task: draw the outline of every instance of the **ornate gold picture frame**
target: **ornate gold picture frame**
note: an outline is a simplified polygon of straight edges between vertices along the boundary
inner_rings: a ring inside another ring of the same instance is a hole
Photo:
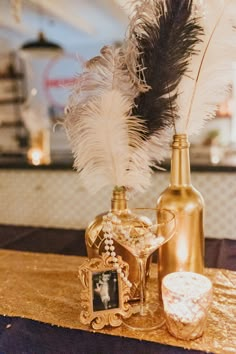
[[[79,269],[79,277],[83,287],[80,296],[81,306],[80,321],[84,324],[90,324],[95,329],[100,329],[107,325],[115,327],[122,325],[122,318],[127,318],[131,316],[132,312],[131,307],[128,301],[130,297],[130,289],[129,287],[120,276],[120,275],[114,267],[110,256],[103,255],[96,258],[88,259],[83,263]],[[117,257],[120,266],[125,276],[128,277],[128,264],[122,261],[121,257]]]

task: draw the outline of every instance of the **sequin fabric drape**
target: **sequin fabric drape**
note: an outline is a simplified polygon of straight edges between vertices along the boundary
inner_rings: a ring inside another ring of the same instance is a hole
[[[87,331],[93,331],[92,329],[83,325],[79,321],[80,306],[79,297],[81,286],[78,276],[78,268],[84,261],[84,257],[20,252],[16,251],[0,250],[0,315],[23,317],[68,328],[79,329]],[[148,332],[136,332],[123,326],[116,328],[106,328],[97,332],[110,335],[121,336],[187,348],[218,353],[236,353],[236,272],[222,269],[205,269],[205,275],[209,277],[213,283],[214,290],[213,303],[208,319],[207,326],[203,336],[193,341],[178,340],[170,335],[165,326],[161,329]],[[153,264],[151,268],[151,273],[149,285],[150,292],[149,296],[157,298],[157,266]]]

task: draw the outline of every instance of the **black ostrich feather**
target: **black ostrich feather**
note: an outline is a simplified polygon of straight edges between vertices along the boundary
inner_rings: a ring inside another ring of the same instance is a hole
[[[203,33],[203,29],[199,24],[197,19],[192,16],[192,0],[144,0],[142,4],[136,7],[134,16],[131,20],[129,32],[129,36],[134,41],[136,48],[137,74],[140,78],[140,70],[145,79],[145,83],[151,88],[148,91],[140,93],[136,98],[132,114],[143,118],[146,122],[148,130],[147,137],[164,128],[172,126],[177,116],[177,108],[176,104],[177,92],[177,88],[183,75],[188,75],[188,64],[192,55],[197,53],[195,47],[201,40]]]

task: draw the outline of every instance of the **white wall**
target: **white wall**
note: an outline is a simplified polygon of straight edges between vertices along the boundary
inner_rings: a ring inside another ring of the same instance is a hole
[[[94,217],[110,208],[111,191],[106,189],[93,196],[89,194],[81,185],[77,173],[73,171],[33,170],[8,170],[0,169],[0,223],[4,224],[27,225],[76,229],[85,228]],[[205,235],[209,237],[220,238],[232,238],[236,239],[236,220],[235,216],[236,196],[236,192],[235,173],[192,172],[192,180],[193,184],[202,194],[204,198],[206,207],[205,220]],[[169,175],[166,171],[154,174],[152,186],[145,194],[138,195],[129,201],[129,207],[150,206],[154,206],[158,196],[167,186],[169,182]]]

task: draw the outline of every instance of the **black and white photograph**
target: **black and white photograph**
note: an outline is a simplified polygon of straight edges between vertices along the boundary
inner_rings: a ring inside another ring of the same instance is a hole
[[[119,291],[118,278],[118,274],[116,270],[106,270],[108,271],[92,273],[93,295],[93,312],[112,309],[119,307]]]
[[[123,323],[123,318],[129,318],[132,314],[132,308],[128,301],[130,298],[130,288],[123,278],[128,278],[129,272],[128,274],[129,268],[128,263],[124,262],[120,256],[118,256],[119,265],[125,277],[121,277],[116,269],[114,269],[110,255],[104,253],[100,256],[95,258],[87,259],[85,261],[79,268],[79,277],[82,287],[79,295],[81,303],[80,319],[81,323],[90,325],[94,329],[101,329],[106,326],[117,327]]]

